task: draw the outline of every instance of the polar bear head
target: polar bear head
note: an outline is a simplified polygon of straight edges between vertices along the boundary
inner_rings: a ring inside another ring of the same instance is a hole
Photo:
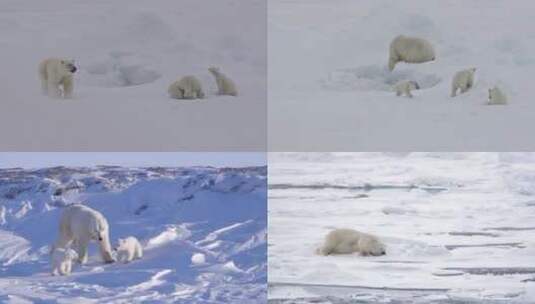
[[[419,84],[415,81],[410,81],[411,88],[417,90],[421,89],[420,88]]]
[[[71,74],[76,72],[77,70],[77,68],[74,63],[74,60],[66,59],[62,59],[60,60],[61,66],[65,72],[67,74],[71,73]]]
[[[359,241],[360,253],[365,256],[368,255],[377,256],[384,255],[386,254],[386,250],[384,244],[382,244],[376,237],[370,236],[366,236],[368,237],[364,237]]]
[[[212,73],[213,74],[218,74],[220,71],[219,67],[211,66],[213,67],[208,68],[208,71]]]

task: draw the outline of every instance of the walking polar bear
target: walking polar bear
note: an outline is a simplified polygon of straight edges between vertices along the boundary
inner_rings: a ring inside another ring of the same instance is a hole
[[[414,97],[411,93],[412,90],[416,90],[420,89],[420,88],[419,84],[415,81],[399,81],[394,87],[394,88],[396,92],[396,96],[400,96],[404,95],[410,98]]]
[[[177,99],[191,99],[204,98],[205,96],[204,91],[203,93],[201,82],[194,76],[189,75],[181,78],[173,83],[169,86],[168,91],[170,97]]]
[[[136,238],[131,236],[124,239],[118,239],[118,247],[116,248],[117,256],[117,260],[121,262],[126,263],[130,262],[134,259],[138,259],[142,258],[143,254],[142,246]]]
[[[70,275],[72,268],[72,262],[78,258],[78,254],[73,250],[69,248],[56,248],[52,254],[52,275]]]
[[[454,76],[452,81],[451,92],[451,97],[455,97],[458,90],[460,89],[460,92],[463,93],[467,92],[469,89],[473,87],[474,81],[474,76],[476,69],[477,68],[470,68],[457,72]]]
[[[435,52],[433,47],[430,42],[421,38],[411,37],[400,35],[391,40],[388,65],[390,71],[394,70],[395,66],[398,62],[415,63],[422,63],[435,60]]]
[[[53,98],[72,98],[73,90],[73,75],[77,70],[73,60],[57,58],[49,58],[42,61],[39,66],[39,76],[41,83],[42,93]]]
[[[78,255],[78,261],[82,264],[86,263],[88,258],[87,247],[91,240],[97,241],[99,245],[102,258],[106,263],[110,263],[114,262],[111,246],[109,240],[109,229],[107,221],[101,213],[86,206],[79,204],[68,206],[61,215],[59,229],[59,236],[55,244],[52,249],[52,253],[58,248],[67,248],[72,245]]]
[[[349,254],[357,252],[364,256],[370,255],[375,256],[386,255],[386,250],[384,244],[381,243],[377,237],[351,229],[336,229],[327,234],[322,247],[318,248],[316,252],[321,255],[325,256],[335,254]]]
[[[218,89],[218,95],[224,95],[237,96],[238,94],[236,87],[234,83],[229,77],[222,73],[218,67],[211,67],[207,70],[214,76]]]

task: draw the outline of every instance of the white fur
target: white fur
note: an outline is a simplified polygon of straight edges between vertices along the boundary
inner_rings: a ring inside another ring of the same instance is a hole
[[[57,58],[49,58],[42,61],[39,66],[39,75],[41,82],[41,86],[43,94],[55,98],[72,98],[73,90],[73,74],[75,70],[74,62],[73,60]]]
[[[209,70],[215,78],[218,89],[218,95],[224,95],[237,96],[238,94],[236,87],[234,83],[229,77],[222,73],[218,67],[211,67],[207,70]]]
[[[117,260],[126,263],[130,262],[134,259],[138,259],[142,258],[143,254],[142,247],[138,240],[134,237],[131,236],[124,239],[118,239],[117,256]]]
[[[168,91],[170,97],[177,99],[191,99],[204,98],[205,96],[204,91],[203,93],[201,82],[194,76],[185,76],[180,79],[176,81],[169,86]]]
[[[52,275],[70,275],[72,268],[72,262],[78,258],[77,253],[73,250],[69,248],[65,249],[66,248],[55,248],[52,254]]]
[[[452,81],[451,90],[451,97],[455,97],[458,90],[460,89],[460,92],[463,93],[467,92],[469,89],[473,87],[474,83],[474,76],[476,69],[477,68],[470,68],[457,72],[454,76]]]
[[[491,105],[503,105],[507,104],[507,98],[503,91],[501,90],[496,86],[492,87],[494,88],[489,89],[489,99],[488,104]]]
[[[401,35],[394,38],[390,45],[388,66],[390,71],[393,70],[398,62],[415,63],[421,63],[435,60],[435,52],[433,47],[430,42],[421,38],[411,37]]]
[[[419,89],[419,85],[414,81],[399,81],[394,87],[394,88],[396,92],[396,96],[400,96],[404,95],[410,98],[414,97],[411,93],[412,90],[416,90]]]
[[[112,254],[111,246],[109,240],[109,230],[107,221],[103,215],[97,211],[83,205],[77,204],[66,208],[62,214],[60,219],[59,236],[53,248],[65,248],[72,244],[78,254],[78,261],[82,264],[87,263],[87,247],[90,241],[93,240],[98,242],[102,259],[109,264],[114,261]]]
[[[364,256],[370,255],[377,256],[386,254],[385,246],[379,241],[377,237],[351,229],[335,229],[326,235],[323,246],[317,249],[317,253],[321,255],[342,254],[349,254],[357,252]]]

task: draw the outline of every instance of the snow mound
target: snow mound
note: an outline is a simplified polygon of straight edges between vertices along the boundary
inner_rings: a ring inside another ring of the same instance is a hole
[[[197,265],[204,264],[206,262],[206,258],[204,254],[200,253],[196,253],[192,255],[191,260],[192,264]]]
[[[124,87],[141,85],[153,82],[161,77],[160,73],[151,67],[149,62],[143,58],[127,52],[111,52],[109,57],[91,62],[86,66],[81,66],[80,77],[80,83],[90,85],[104,87]]]
[[[361,91],[392,91],[392,87],[398,82],[404,80],[409,80],[416,81],[419,85],[421,89],[427,89],[436,86],[441,82],[441,78],[434,74],[428,74],[419,72],[412,69],[398,69],[391,72],[385,67],[377,65],[369,65],[355,68],[341,69],[331,72],[323,82],[323,86],[327,89],[341,91],[350,91],[354,90]]]

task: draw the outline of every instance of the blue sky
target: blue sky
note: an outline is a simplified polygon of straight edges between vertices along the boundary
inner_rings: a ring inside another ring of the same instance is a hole
[[[162,153],[128,152],[0,152],[0,168],[11,168],[15,167],[32,168],[37,168],[55,166],[84,166],[107,165],[134,166],[192,166],[196,165],[221,167],[222,166],[230,166],[239,167],[255,165],[266,165],[266,153],[246,153],[216,152],[160,152]]]

